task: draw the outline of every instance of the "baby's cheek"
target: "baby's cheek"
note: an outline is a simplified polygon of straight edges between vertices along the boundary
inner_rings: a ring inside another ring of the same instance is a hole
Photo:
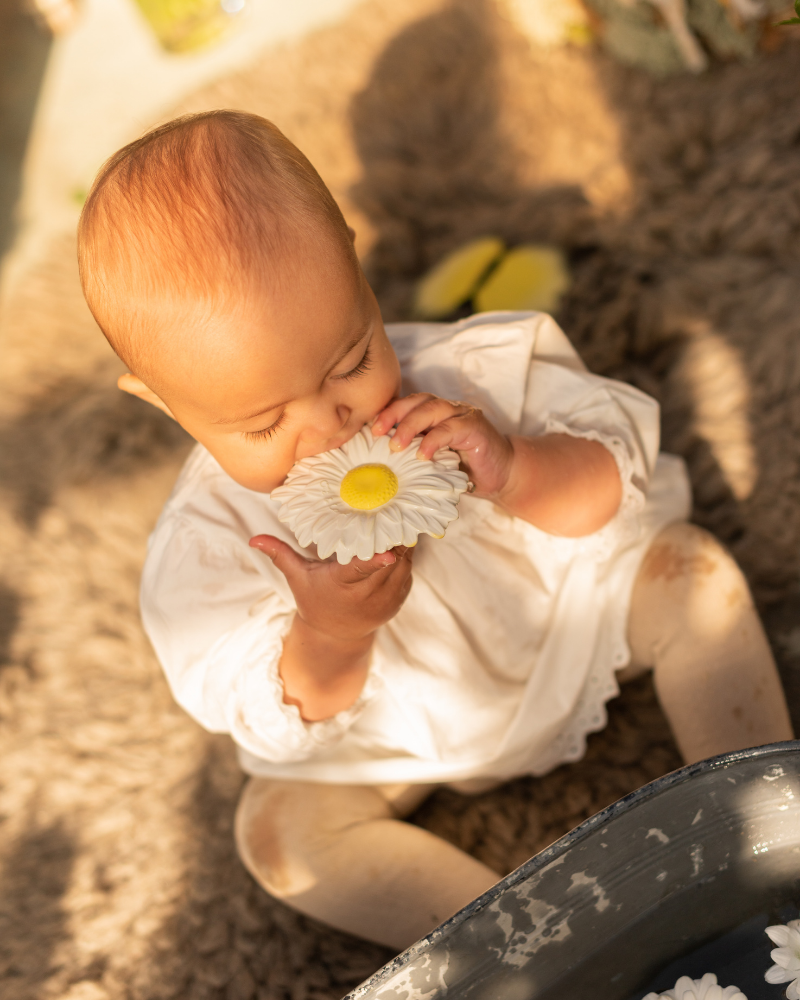
[[[382,412],[393,400],[401,395],[402,383],[398,366],[396,370],[392,365],[387,371],[380,373],[380,377],[376,378],[362,397],[362,406],[367,403],[364,408],[365,416],[365,422]]]
[[[255,492],[268,493],[282,483],[293,463],[292,457],[285,454],[285,449],[280,449],[276,455],[275,442],[265,441],[250,443],[245,441],[241,447],[223,449],[223,453],[214,456],[226,472],[240,485]]]

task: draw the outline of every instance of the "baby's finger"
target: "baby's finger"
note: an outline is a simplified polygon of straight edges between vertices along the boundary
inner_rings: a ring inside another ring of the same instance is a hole
[[[431,460],[436,452],[442,448],[448,448],[458,452],[471,451],[479,443],[475,440],[477,435],[469,414],[462,414],[445,420],[433,427],[424,437],[417,451],[417,458]]]
[[[334,573],[342,583],[355,583],[365,580],[380,571],[391,567],[398,561],[394,551],[390,550],[386,552],[374,555],[370,560],[361,560],[355,557],[347,565],[331,564]]]
[[[399,451],[408,446],[414,437],[448,419],[469,412],[473,409],[466,404],[435,398],[425,402],[410,412],[399,423],[390,445],[391,451]]]
[[[411,411],[422,404],[437,397],[429,393],[416,393],[393,401],[382,411],[377,415],[372,424],[372,432],[376,437],[385,434]]]
[[[413,568],[412,564],[415,547],[398,546],[391,550],[396,556],[396,562],[388,568],[388,572],[375,579],[376,585],[382,587],[388,587],[395,589],[402,586],[402,581],[411,575]]]
[[[285,542],[273,536],[267,535],[258,535],[251,538],[249,542],[250,547],[258,549],[270,557],[278,569],[284,574],[291,586],[293,580],[313,566],[318,565],[301,557]]]

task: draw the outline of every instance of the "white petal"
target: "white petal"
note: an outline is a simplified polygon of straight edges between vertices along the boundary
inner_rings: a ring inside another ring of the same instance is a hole
[[[415,495],[413,500],[406,498],[395,498],[396,504],[403,509],[404,513],[409,509],[413,509],[423,513],[429,513],[438,516],[443,516],[448,522],[457,516],[457,509],[454,504],[432,497],[427,497],[420,495]]]
[[[780,948],[774,949],[769,953],[772,960],[785,969],[796,971],[800,970],[800,959],[791,948]]]
[[[460,459],[457,453],[448,448],[443,448],[434,453],[433,460],[435,463],[443,465],[447,468],[457,468],[460,463]]]
[[[340,528],[340,540],[344,545],[352,548],[355,544],[360,534],[360,528],[357,518],[348,518],[346,523]]]
[[[786,994],[787,1000],[800,1000],[800,979],[795,979],[786,990]]]
[[[408,547],[412,547],[417,543],[420,533],[410,525],[407,523],[403,523],[400,529],[402,533],[400,544],[404,545]]]
[[[370,459],[371,444],[361,432],[351,439],[348,457],[354,464],[362,464]]]
[[[335,526],[328,526],[326,529],[317,534],[315,539],[319,555],[322,560],[326,559],[336,550],[337,546],[342,539],[341,532],[337,530]]]
[[[377,517],[375,523],[374,535],[376,552],[383,552],[403,542],[403,527],[401,522],[390,518],[382,517]]]
[[[778,965],[774,965],[766,970],[764,977],[767,982],[774,984],[788,982],[794,978],[793,974],[787,971]]]
[[[391,531],[382,531],[380,534],[376,533],[375,542],[375,552],[380,553],[385,552],[399,545],[412,543],[406,541],[404,537],[404,529],[402,525],[393,526]]]
[[[449,481],[443,477],[434,474],[426,473],[426,474],[415,476],[404,476],[402,482],[403,489],[412,489],[416,491],[424,490],[436,493],[450,493],[452,490]]]
[[[290,514],[293,520],[294,530],[316,526],[321,530],[334,520],[334,516],[326,510],[315,505],[295,510],[290,509]]]
[[[392,523],[399,524],[403,519],[402,512],[394,502],[394,500],[391,500],[373,512],[373,519],[378,523]]]
[[[355,547],[355,553],[359,559],[366,561],[372,558],[375,553],[374,540],[370,537],[368,538],[360,538]]]
[[[430,523],[430,518],[426,516],[421,512],[412,508],[405,508],[402,513],[402,521],[415,529],[418,533],[427,531]]]
[[[775,944],[783,947],[788,946],[791,940],[791,935],[790,928],[784,925],[773,925],[766,928],[766,933]]]

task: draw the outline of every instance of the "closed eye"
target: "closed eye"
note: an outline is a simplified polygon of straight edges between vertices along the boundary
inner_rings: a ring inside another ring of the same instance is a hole
[[[352,370],[334,377],[341,380],[349,380],[357,378],[367,373],[375,365],[368,345],[360,362]],[[245,439],[252,442],[270,440],[280,428],[285,414],[285,410],[272,425],[266,428],[250,432],[244,432]]]
[[[266,428],[255,431],[248,432],[244,432],[244,436],[246,440],[251,442],[269,440],[279,429],[283,420],[284,413],[283,412],[273,424]]]
[[[363,375],[372,368],[374,363],[371,354],[369,344],[360,362],[350,371],[334,377],[339,380],[350,380]]]

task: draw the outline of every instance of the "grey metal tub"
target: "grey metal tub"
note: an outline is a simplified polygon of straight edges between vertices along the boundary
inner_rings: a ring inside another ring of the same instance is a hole
[[[724,755],[680,769],[637,790],[596,815],[526,863],[384,967],[349,995],[347,1000],[503,1000],[628,1000],[639,995],[659,969],[760,914],[775,914],[800,901],[800,742],[791,741]],[[782,997],[779,987],[769,986],[762,996]]]

